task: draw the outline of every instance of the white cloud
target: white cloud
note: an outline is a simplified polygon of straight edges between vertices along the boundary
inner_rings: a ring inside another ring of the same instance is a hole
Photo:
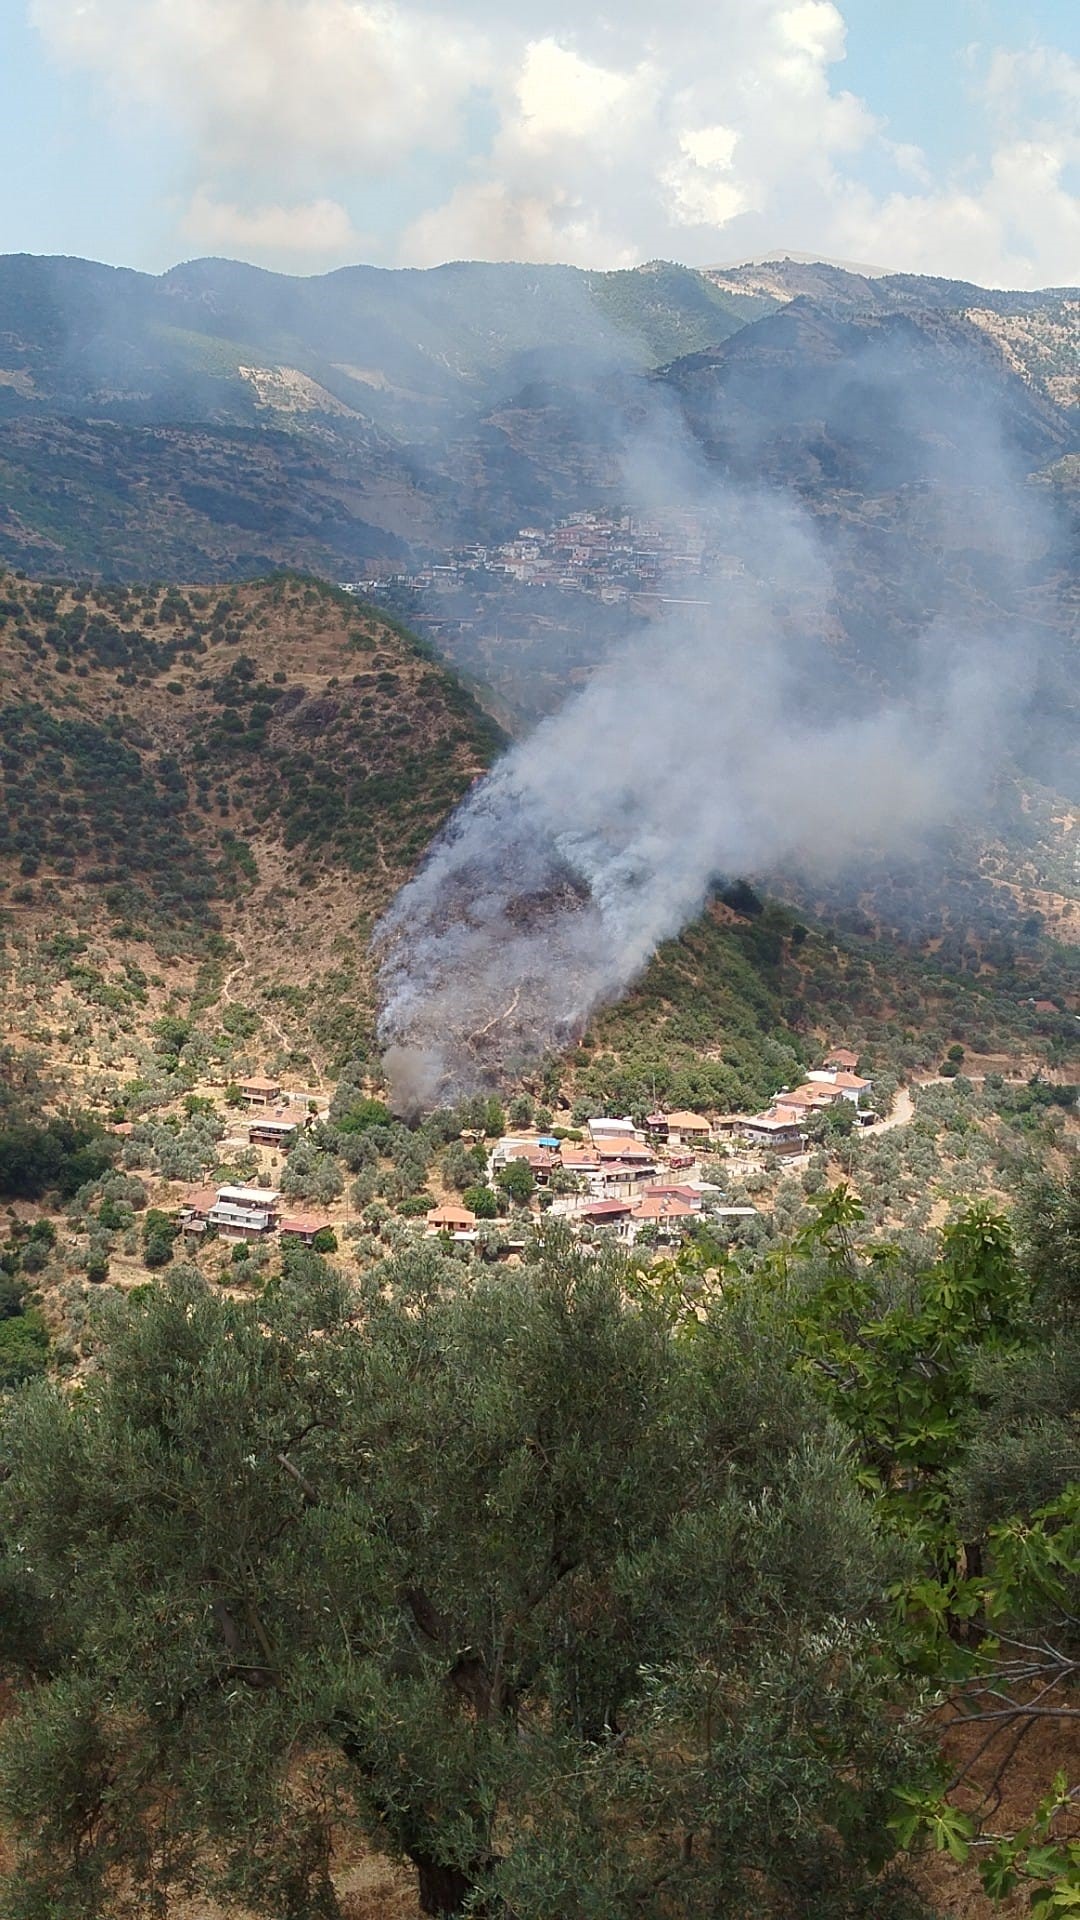
[[[1076,283],[1080,278],[1080,198],[1066,186],[1067,165],[1080,159],[1080,148],[1067,142],[1021,141],[998,147],[978,190],[955,187],[913,195],[895,194],[878,203],[863,191],[851,191],[846,208],[837,207],[833,229],[837,251],[873,252],[897,269],[934,273],[988,285],[1027,287]]]
[[[650,81],[646,65],[627,73],[583,59],[577,52],[547,37],[528,44],[514,89],[519,119],[517,137],[522,146],[542,153],[565,141],[577,143],[618,142],[621,128],[636,120],[649,103]]]
[[[327,198],[296,205],[265,205],[247,209],[215,198],[211,192],[201,188],[193,197],[180,223],[183,236],[204,252],[272,260],[282,254],[304,257],[305,264],[329,265],[356,258],[362,243],[344,206]]]
[[[1004,123],[1015,122],[1017,117],[1029,117],[1036,102],[1070,110],[1071,123],[1075,131],[1080,113],[1080,61],[1060,49],[1036,45],[1020,50],[995,49],[988,60],[983,87],[984,98]]]
[[[773,218],[794,179],[801,194],[828,204],[837,157],[858,151],[874,134],[876,123],[862,103],[830,86],[830,68],[844,53],[844,21],[831,0],[729,0],[711,8],[701,0],[671,0],[662,18],[631,5],[619,11],[617,28],[603,21],[516,44],[510,35],[499,40],[490,89],[499,125],[490,153],[436,210],[427,212],[404,233],[399,258],[427,262],[443,249],[498,258],[515,232],[532,257],[613,266],[644,257],[692,252],[701,261],[730,250],[725,230],[754,216]]]
[[[721,125],[684,131],[679,137],[679,155],[664,171],[660,178],[668,194],[672,217],[682,226],[709,225],[719,229],[748,208],[745,188],[730,177],[739,136],[733,129]]]
[[[359,247],[349,214],[372,226],[372,189],[380,193],[384,231],[368,244],[377,257],[421,264],[452,257],[527,258],[610,266],[663,255],[703,263],[776,245],[1012,284],[1080,279],[1080,205],[1071,171],[1080,159],[1080,62],[1054,47],[971,51],[971,70],[985,119],[982,149],[954,180],[932,177],[926,156],[841,82],[847,40],[842,0],[666,0],[624,0],[606,12],[583,11],[578,0],[26,0],[53,54],[85,70],[147,139],[159,121],[182,146],[188,212],[183,237],[220,235],[211,244],[282,261]],[[896,190],[869,187],[885,165]]]
[[[834,210],[838,247],[875,248],[874,256],[903,269],[936,273],[993,285],[1029,287],[1080,282],[1080,198],[1071,182],[1080,166],[1080,63],[1057,49],[1033,47],[1020,52],[995,51],[986,63],[981,92],[990,117],[992,144],[984,166],[958,182],[924,180],[921,193],[897,193],[878,201],[854,185]]]
[[[581,200],[548,191],[513,191],[499,180],[486,180],[460,185],[447,202],[423,214],[408,226],[401,243],[401,257],[411,265],[428,266],[455,259],[518,260],[594,267],[600,262],[609,267],[632,267],[640,262],[640,249],[630,240],[620,247]]]
[[[842,15],[831,0],[803,0],[798,4],[788,6],[781,13],[778,23],[780,36],[794,48],[814,59],[837,60],[843,56],[846,31]]]
[[[433,35],[422,11],[387,0],[31,0],[31,15],[52,49],[64,59],[97,71],[115,98],[148,106],[190,137],[203,164],[240,169],[265,179],[298,167],[304,174],[321,167],[358,167],[373,175],[383,173],[420,145],[443,148],[459,139],[457,115],[482,66],[483,46],[465,18]]]

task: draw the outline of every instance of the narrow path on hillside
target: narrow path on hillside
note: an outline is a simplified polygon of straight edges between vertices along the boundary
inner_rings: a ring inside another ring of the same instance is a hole
[[[308,1049],[300,1046],[270,1012],[263,1010],[260,1016],[281,1047],[289,1054],[300,1055],[310,1061],[315,1091],[322,1093],[325,1089],[321,1073],[314,1058]],[[239,962],[227,972],[223,980],[221,998],[225,1004],[237,1004],[232,990],[234,980],[251,973],[251,962],[242,938],[239,934],[233,933],[234,944],[241,957]]]

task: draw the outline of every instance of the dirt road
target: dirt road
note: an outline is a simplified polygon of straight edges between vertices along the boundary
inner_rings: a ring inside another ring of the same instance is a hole
[[[890,1113],[883,1119],[863,1130],[863,1137],[875,1137],[899,1127],[910,1123],[914,1116],[915,1105],[913,1088],[903,1086],[898,1089]]]

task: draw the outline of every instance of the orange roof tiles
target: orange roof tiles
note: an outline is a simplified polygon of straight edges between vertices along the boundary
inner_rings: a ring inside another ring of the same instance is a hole
[[[188,1191],[182,1203],[185,1208],[198,1213],[207,1213],[216,1205],[218,1197],[218,1188],[196,1188]]]
[[[673,1196],[647,1196],[633,1204],[632,1217],[637,1220],[654,1221],[670,1218],[683,1218],[694,1214],[698,1210],[685,1201]]]
[[[426,1216],[426,1224],[430,1226],[454,1228],[468,1228],[475,1225],[477,1216],[467,1208],[450,1205],[444,1205],[430,1210]]]

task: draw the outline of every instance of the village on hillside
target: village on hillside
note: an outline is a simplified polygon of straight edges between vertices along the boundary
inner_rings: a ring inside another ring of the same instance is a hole
[[[439,558],[409,572],[388,572],[375,577],[341,583],[346,591],[372,598],[387,590],[405,590],[429,598],[464,588],[479,589],[512,582],[522,586],[585,592],[613,605],[639,599],[674,599],[699,591],[703,577],[732,576],[744,571],[741,560],[716,550],[718,531],[715,515],[696,509],[673,510],[657,516],[591,511],[574,512],[547,528],[525,526],[512,539],[495,544],[472,543],[444,551]]]
[[[755,1216],[754,1205],[728,1204],[718,1164],[746,1171],[767,1154],[793,1161],[806,1152],[809,1117],[849,1102],[854,1125],[870,1125],[877,1117],[868,1105],[873,1082],[855,1071],[859,1059],[850,1049],[833,1048],[800,1087],[780,1090],[766,1112],[713,1116],[683,1110],[651,1112],[639,1126],[631,1116],[593,1116],[580,1127],[522,1127],[488,1142],[466,1129],[461,1139],[485,1156],[483,1179],[477,1178],[475,1205],[449,1195],[428,1209],[417,1224],[427,1236],[443,1236],[460,1246],[486,1246],[485,1226],[508,1211],[510,1231],[499,1234],[499,1253],[511,1257],[524,1248],[524,1234],[533,1218],[558,1220],[574,1232],[604,1230],[622,1244],[671,1246],[703,1219],[722,1221]],[[176,1217],[180,1237],[192,1251],[209,1236],[231,1244],[286,1238],[324,1252],[337,1250],[337,1233],[349,1225],[347,1203],[315,1211],[290,1204],[280,1186],[290,1151],[326,1117],[328,1096],[288,1090],[276,1080],[250,1076],[237,1086],[244,1113],[238,1137],[224,1144],[256,1152],[260,1169],[250,1180],[191,1187],[182,1195]]]

